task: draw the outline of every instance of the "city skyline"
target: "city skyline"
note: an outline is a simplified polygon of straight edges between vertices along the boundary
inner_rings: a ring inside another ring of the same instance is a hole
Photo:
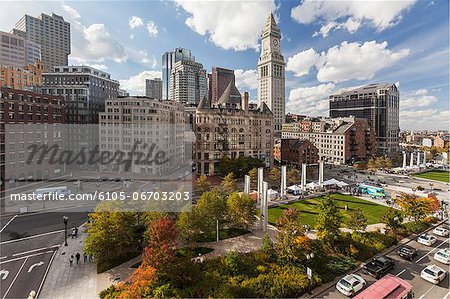
[[[251,100],[256,101],[256,70],[259,52],[261,30],[268,14],[272,9],[283,36],[280,44],[286,61],[286,112],[314,115],[328,115],[328,96],[342,89],[377,82],[400,83],[400,129],[447,129],[449,124],[448,98],[448,1],[398,1],[382,5],[372,2],[364,4],[351,2],[338,6],[329,3],[309,2],[215,2],[215,4],[196,2],[137,2],[132,5],[121,2],[112,2],[103,13],[98,13],[99,2],[55,2],[36,2],[26,6],[22,3],[9,3],[8,15],[1,14],[0,29],[9,32],[24,13],[36,17],[41,13],[62,15],[71,24],[72,42],[72,53],[69,57],[69,64],[85,64],[105,70],[121,82],[121,88],[129,90],[131,95],[145,92],[145,80],[161,76],[161,55],[178,47],[188,48],[208,72],[214,66],[235,69],[236,84],[241,92],[249,91]]]

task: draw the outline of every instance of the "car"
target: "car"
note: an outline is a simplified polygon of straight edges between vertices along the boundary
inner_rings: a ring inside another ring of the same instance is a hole
[[[447,273],[445,270],[439,267],[434,264],[430,265],[429,265],[422,270],[420,276],[424,279],[434,284],[437,284],[442,281],[446,277]]]
[[[109,178],[105,176],[101,177],[100,176],[99,181],[109,181]]]
[[[433,231],[434,234],[439,236],[443,236],[444,237],[449,235],[449,230],[443,227],[436,227]]]
[[[352,296],[356,293],[361,290],[365,287],[367,283],[366,282],[361,276],[354,274],[349,274],[344,277],[340,280],[338,282],[336,285],[336,289],[340,292],[346,296]]]
[[[384,256],[379,256],[374,258],[369,262],[370,263],[365,264],[363,268],[366,273],[378,279],[380,278],[387,273],[392,269],[395,268],[395,264],[394,260],[388,257]]]
[[[450,264],[450,249],[446,248],[447,249],[442,249],[436,252],[434,256],[434,259],[438,261],[447,265]]]
[[[418,256],[419,254],[419,253],[415,248],[405,245],[403,246],[401,246],[397,252],[400,257],[402,257],[402,258],[410,261],[414,259],[414,257]]]
[[[117,177],[112,179],[114,182],[121,182],[122,180],[123,179]]]
[[[417,242],[424,245],[431,246],[437,241],[437,238],[431,235],[426,234],[422,234],[417,238]]]

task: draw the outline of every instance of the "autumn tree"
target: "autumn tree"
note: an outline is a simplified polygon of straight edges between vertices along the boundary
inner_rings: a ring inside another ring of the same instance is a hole
[[[416,222],[422,219],[430,214],[438,211],[440,206],[439,202],[435,196],[427,197],[419,197],[413,194],[401,193],[399,197],[397,197],[396,202],[399,206],[405,215],[408,216],[413,217]]]
[[[275,249],[278,257],[284,264],[290,264],[298,262],[305,256],[301,254],[301,248],[298,244],[297,241],[299,237],[304,236],[305,231],[300,222],[300,217],[299,210],[295,208],[290,208],[284,211],[282,217],[278,218],[277,224],[279,231],[276,237]]]
[[[248,174],[250,177],[250,188],[252,189],[256,189],[257,187],[257,168],[252,168],[248,173]]]
[[[157,280],[156,270],[152,267],[141,264],[133,273],[124,283],[120,283],[118,287],[123,289],[118,298],[120,299],[139,298],[150,298],[154,287],[154,285]]]
[[[136,221],[135,214],[131,212],[126,212],[122,211],[120,205],[112,202],[104,202],[97,206],[94,213],[89,214],[89,221],[86,225],[87,238],[84,241],[84,252],[89,255],[93,255],[97,265],[107,261],[112,261],[135,249],[137,243],[134,230]]]
[[[260,250],[269,256],[269,258],[274,258],[276,253],[275,250],[274,244],[269,235],[267,234],[265,234],[262,239],[261,244]]]
[[[211,185],[209,181],[208,180],[206,175],[200,175],[195,182],[195,189],[200,192],[200,194],[210,190],[211,189]]]
[[[361,231],[365,231],[367,224],[367,219],[363,212],[360,208],[357,208],[357,209],[350,211],[349,215],[350,217],[348,224],[349,224],[349,228],[353,230],[354,232]]]
[[[290,168],[286,175],[287,177],[287,184],[290,185],[296,184],[299,183],[299,178],[300,174],[298,170],[294,168]]]
[[[368,170],[373,170],[377,168],[377,166],[376,162],[374,158],[370,158],[367,163],[366,165]]]
[[[281,173],[281,172],[278,168],[274,167],[270,170],[269,175],[269,179],[272,184],[276,184],[275,185],[280,183]]]
[[[229,224],[233,227],[238,228],[247,229],[251,227],[255,220],[256,209],[255,204],[253,200],[249,194],[245,194],[239,195],[236,191],[228,196],[227,204],[228,210],[227,217]]]
[[[338,208],[334,201],[330,197],[326,197],[318,203],[318,207],[319,213],[317,217],[315,227],[317,231],[317,235],[318,239],[323,240],[326,244],[330,245],[334,244],[334,243],[340,234],[340,230],[342,219]]]
[[[236,192],[238,189],[235,178],[233,173],[228,173],[224,178],[221,183],[221,186],[224,191],[228,193]]]

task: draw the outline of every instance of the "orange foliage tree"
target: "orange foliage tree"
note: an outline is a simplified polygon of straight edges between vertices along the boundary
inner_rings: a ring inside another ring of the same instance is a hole
[[[427,197],[419,197],[413,194],[401,193],[399,197],[396,200],[397,204],[398,204],[405,215],[408,216],[413,217],[415,221],[421,220],[428,215],[438,211],[440,207],[440,203],[434,195]]]

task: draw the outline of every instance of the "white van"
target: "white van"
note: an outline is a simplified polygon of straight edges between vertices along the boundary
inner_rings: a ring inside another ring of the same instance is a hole
[[[53,187],[36,189],[35,192],[36,195],[41,194],[40,196],[44,196],[45,194],[54,193],[58,196],[61,194],[65,197],[71,194],[71,192],[68,188],[67,186],[62,186],[60,187]]]

